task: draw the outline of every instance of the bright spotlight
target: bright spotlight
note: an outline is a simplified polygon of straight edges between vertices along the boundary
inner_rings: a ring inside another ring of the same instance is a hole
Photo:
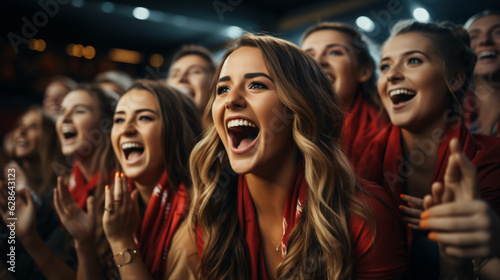
[[[138,19],[140,20],[144,20],[150,17],[150,11],[147,9],[143,7],[135,7],[133,11],[133,16]]]
[[[105,2],[101,4],[101,10],[106,13],[112,13],[115,9],[115,5],[113,3],[109,2]]]
[[[365,16],[361,16],[357,18],[356,21],[357,26],[367,32],[371,32],[375,30],[375,25],[373,21],[369,18]]]
[[[232,26],[227,29],[227,36],[231,38],[236,38],[240,37],[243,33],[243,29],[239,28],[241,27],[234,26]]]
[[[423,8],[418,8],[413,11],[413,15],[416,20],[422,22],[429,22],[430,18],[430,16],[427,10]]]

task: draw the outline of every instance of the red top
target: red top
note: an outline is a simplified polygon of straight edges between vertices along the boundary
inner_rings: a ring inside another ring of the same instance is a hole
[[[388,118],[376,108],[365,100],[360,93],[356,99],[353,108],[345,115],[345,119],[342,143],[346,154],[347,154],[350,159],[352,164],[355,166],[361,157],[363,151],[371,140],[389,123]]]
[[[399,215],[394,207],[390,206],[390,199],[381,187],[362,181],[363,187],[374,196],[357,194],[358,198],[372,206],[376,227],[376,237],[372,245],[372,232],[366,221],[360,217],[353,214],[350,220],[350,232],[356,257],[355,272],[355,278],[362,279],[388,279],[402,274],[406,269],[406,244],[404,234],[404,226],[398,223],[394,215]],[[253,202],[248,189],[244,175],[240,175],[238,182],[238,208],[239,220],[246,243],[246,247],[250,257],[249,269],[250,279],[269,279],[265,264],[262,244]],[[307,190],[307,184],[304,174],[304,167],[301,163],[297,169],[288,192],[284,210],[283,225],[283,235],[281,243],[282,257],[286,258],[288,237],[301,215],[304,206]],[[203,242],[198,228],[197,240],[200,258],[203,250]]]
[[[73,198],[81,209],[86,209],[86,200],[89,195],[96,187],[98,182],[99,176],[99,172],[96,172],[93,176],[90,181],[86,182],[85,178],[79,169],[78,163],[75,163],[69,180],[68,187],[69,191]]]
[[[465,154],[477,169],[477,173],[479,185],[479,192],[482,198],[489,203],[496,212],[500,214],[500,139],[494,137],[482,135],[472,135],[466,127],[460,123],[450,124],[446,130],[436,135],[439,142],[436,166],[432,181],[443,182],[444,176],[448,161],[449,153],[449,141],[454,138],[458,138]],[[363,159],[359,162],[358,171],[364,178],[372,181],[382,186],[391,196],[394,202],[398,205],[403,203],[399,195],[405,193],[403,186],[403,176],[412,170],[413,166],[408,160],[404,159],[401,144],[401,130],[391,124],[376,137],[366,150]],[[420,142],[420,153],[424,154],[435,145],[433,140]],[[417,150],[414,154],[414,162],[418,162]]]
[[[154,189],[141,224],[140,232],[134,233],[134,240],[139,249],[145,264],[154,279],[161,279],[166,269],[166,263],[168,252],[173,237],[176,231],[188,213],[189,207],[189,197],[185,188],[184,184],[179,185],[177,192],[173,192],[169,185],[167,172],[165,170],[162,174],[158,183]]]

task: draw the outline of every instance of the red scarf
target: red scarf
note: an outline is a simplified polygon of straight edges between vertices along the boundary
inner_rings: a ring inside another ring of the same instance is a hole
[[[366,147],[371,139],[375,137],[388,123],[388,119],[383,115],[381,115],[380,111],[370,104],[363,98],[361,93],[359,93],[357,98],[351,111],[346,114],[345,119],[342,142],[345,152],[350,159],[352,164],[356,165],[362,155],[362,152]]]
[[[86,200],[89,195],[96,187],[98,182],[99,176],[99,172],[96,172],[93,176],[90,181],[86,182],[84,177],[79,168],[79,164],[75,163],[72,171],[68,185],[69,191],[73,198],[81,209],[86,209]]]
[[[500,181],[500,139],[494,137],[481,135],[472,135],[460,121],[459,123],[450,124],[444,132],[440,140],[435,171],[432,178],[433,183],[435,181],[443,182],[450,152],[449,149],[449,143],[451,139],[458,138],[463,151],[468,158],[477,169],[477,173],[479,184],[479,192],[483,200],[487,201],[496,212],[500,214],[500,188],[498,184]],[[404,174],[411,166],[408,160],[404,159],[401,144],[401,130],[391,124],[375,138],[365,151],[365,155],[358,165],[358,172],[368,179],[382,185],[391,196],[396,205],[403,204],[399,194],[405,193],[403,187],[401,174]],[[425,143],[420,150],[425,151]]]
[[[165,271],[168,252],[173,237],[177,229],[184,219],[188,212],[189,208],[189,198],[187,192],[183,183],[180,184],[176,193],[173,192],[169,185],[167,172],[164,171],[154,189],[141,224],[140,232],[134,235],[134,240],[139,249],[144,262],[154,279],[162,279],[162,276]]]

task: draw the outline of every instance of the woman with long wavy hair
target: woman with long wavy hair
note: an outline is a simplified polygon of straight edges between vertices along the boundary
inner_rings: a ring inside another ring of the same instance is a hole
[[[224,55],[212,85],[209,113],[212,121],[204,137],[192,151],[190,162],[194,193],[191,221],[197,232],[196,239],[201,262],[201,273],[205,279],[353,279],[357,278],[386,279],[396,277],[405,270],[405,246],[404,230],[396,219],[397,211],[390,206],[390,199],[380,187],[357,180],[349,161],[340,148],[340,136],[343,124],[343,114],[338,105],[330,82],[317,63],[307,54],[289,42],[268,36],[245,35]]]

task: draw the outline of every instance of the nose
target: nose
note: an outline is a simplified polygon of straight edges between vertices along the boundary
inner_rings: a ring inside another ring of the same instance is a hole
[[[226,109],[236,110],[242,108],[246,107],[246,103],[245,99],[242,94],[241,89],[237,88],[233,88],[226,96],[225,101],[225,105]]]
[[[481,32],[478,36],[478,42],[480,46],[491,45],[493,45],[493,38],[491,32]]]
[[[129,119],[125,120],[122,126],[122,130],[121,130],[123,134],[128,135],[132,135],[136,133],[137,131],[135,125],[135,121],[131,120],[132,119]]]
[[[395,65],[386,71],[385,75],[388,82],[396,82],[402,80],[404,77],[399,68],[397,65]]]
[[[325,53],[318,53],[315,58],[315,60],[319,63],[322,68],[326,68],[328,65],[326,58],[326,57]]]

